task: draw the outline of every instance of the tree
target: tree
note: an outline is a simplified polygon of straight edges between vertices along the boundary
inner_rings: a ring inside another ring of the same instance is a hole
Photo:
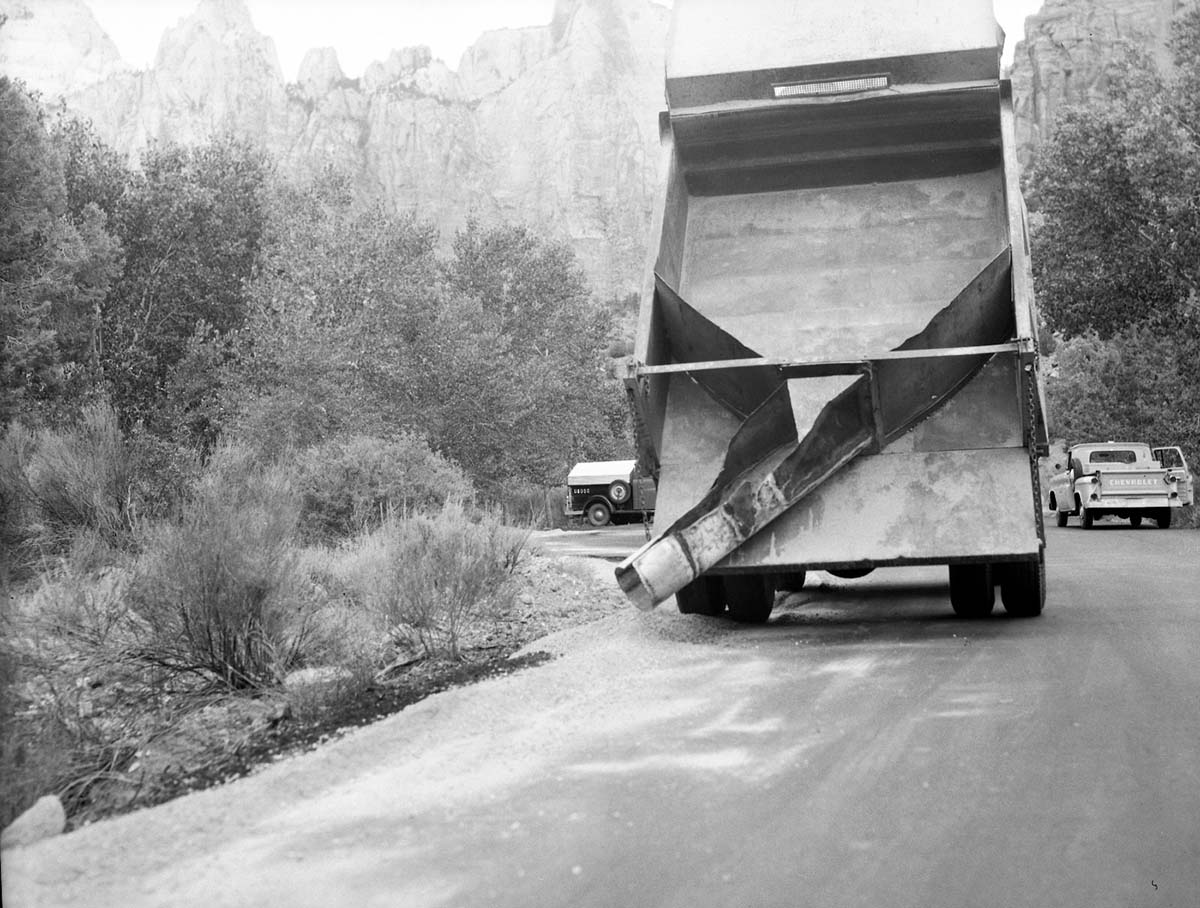
[[[1178,444],[1193,452],[1200,452],[1200,412],[1191,399],[1181,396],[1181,391],[1195,385],[1195,370],[1200,363],[1180,355],[1176,345],[1164,344],[1154,329],[1134,326],[1106,342],[1093,333],[1065,340],[1056,353],[1057,376],[1049,382],[1048,393],[1053,432],[1071,443],[1107,439],[1142,440],[1157,444]]]
[[[153,426],[173,368],[182,360],[199,323],[205,322],[219,337],[243,327],[247,310],[245,289],[257,265],[266,222],[265,189],[271,166],[268,157],[247,142],[220,136],[198,146],[154,145],[142,155],[142,170],[119,201],[116,227],[126,250],[125,268],[102,313],[105,374],[116,404],[126,422],[144,421]]]
[[[1110,100],[1063,112],[1049,144],[1042,150],[1030,184],[1030,202],[1041,222],[1033,237],[1035,274],[1040,308],[1050,327],[1062,338],[1048,387],[1052,430],[1074,441],[1118,437],[1184,446],[1191,460],[1200,458],[1200,143],[1200,7],[1192,6],[1176,20],[1171,44],[1177,68],[1166,78],[1132,53],[1115,69]]]
[[[276,187],[261,269],[250,288],[251,316],[240,338],[224,396],[239,434],[301,448],[348,436],[398,437],[411,432],[427,438],[433,449],[461,465],[483,492],[500,491],[511,481],[560,482],[571,460],[610,454],[621,444],[613,430],[623,428],[624,399],[606,372],[603,353],[610,314],[595,304],[570,251],[518,227],[483,228],[473,224],[455,237],[453,257],[440,261],[437,230],[416,218],[354,207],[344,178],[331,171],[304,187]]]
[[[0,76],[0,316],[4,326],[0,363],[4,402],[0,406],[0,425],[19,415],[36,421],[61,417],[84,401],[94,384],[97,363],[96,314],[120,269],[120,243],[111,235],[105,214],[90,200],[73,205],[63,160],[39,102],[19,84]]]
[[[239,340],[240,358],[227,393],[242,434],[273,437],[279,443],[305,447],[341,434],[382,436],[425,427],[431,342],[427,335],[441,306],[441,278],[436,256],[437,230],[413,217],[394,217],[377,208],[359,210],[353,205],[344,177],[331,170],[303,188],[277,184],[272,200],[262,267],[249,289],[250,318]]]
[[[1055,136],[1040,154],[1031,182],[1030,200],[1043,221],[1036,232],[1035,274],[1042,313],[1051,328],[1069,337],[1093,330],[1106,339],[1132,324],[1151,323],[1167,326],[1180,317],[1197,285],[1200,244],[1200,149],[1178,118],[1171,88],[1147,67],[1131,62],[1124,70],[1114,100],[1064,111],[1057,120]]]
[[[472,220],[456,235],[446,271],[450,289],[478,304],[478,322],[489,326],[490,348],[458,366],[472,374],[456,384],[466,392],[444,404],[441,435],[451,456],[468,467],[481,487],[487,488],[514,477],[541,484],[559,483],[574,460],[611,457],[630,446],[623,434],[625,405],[619,385],[607,374],[605,354],[612,313],[594,300],[572,252],[565,244],[543,239],[522,225],[503,225],[487,228]],[[463,400],[480,388],[488,388],[487,413],[478,413],[485,400],[477,396]],[[472,414],[472,418],[455,423],[453,410]]]

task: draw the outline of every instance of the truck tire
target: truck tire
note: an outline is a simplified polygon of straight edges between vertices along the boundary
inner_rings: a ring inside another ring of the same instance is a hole
[[[873,572],[874,567],[862,567],[860,568],[850,568],[829,570],[828,573],[842,579],[857,579],[868,575]]]
[[[761,574],[748,574],[744,575],[726,575],[722,579],[729,617],[736,622],[750,624],[762,624],[768,620],[774,606],[775,584],[771,575]]]
[[[950,590],[951,605],[956,615],[966,618],[982,618],[990,615],[994,607],[995,594],[990,565],[984,564],[954,564],[949,566]]]
[[[1087,529],[1093,528],[1095,519],[1092,512],[1090,510],[1081,507],[1080,512],[1080,524],[1082,528]]]
[[[1015,562],[998,565],[1002,601],[1006,613],[1014,617],[1037,617],[1043,612],[1045,593],[1045,574],[1044,555],[1040,554],[1036,561]]]
[[[626,504],[631,499],[631,489],[629,484],[620,480],[616,480],[609,485],[608,492],[608,497],[611,502],[618,506]]]
[[[1132,514],[1129,518],[1131,528],[1136,529],[1140,528],[1142,521],[1142,514]]]
[[[798,592],[802,590],[806,581],[806,570],[798,570],[781,574],[776,576],[775,583],[776,588],[780,591],[789,593]]]
[[[1164,529],[1171,527],[1172,517],[1171,508],[1162,508],[1157,510],[1156,519],[1157,528]]]
[[[1068,524],[1069,511],[1056,510],[1056,525],[1059,527],[1066,527]]]
[[[712,617],[720,616],[725,610],[724,591],[720,577],[701,576],[675,593],[675,597],[678,610],[683,614],[696,614]]]
[[[605,526],[610,522],[611,516],[611,511],[605,503],[601,502],[594,502],[587,507],[586,515],[589,523],[595,527],[601,527]]]

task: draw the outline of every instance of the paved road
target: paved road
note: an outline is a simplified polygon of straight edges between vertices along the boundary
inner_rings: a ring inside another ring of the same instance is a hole
[[[563,655],[539,668],[440,696],[336,744],[252,779],[5,857],[6,903],[147,905],[648,906],[786,906],[1195,908],[1200,896],[1200,533],[1113,527],[1049,530],[1047,611],[1041,619],[964,622],[949,615],[943,569],[904,569],[819,585],[787,599],[766,627],[746,628],[669,612],[623,614],[547,643]]]
[[[566,530],[535,531],[530,540],[530,546],[547,554],[592,557],[615,561],[622,560],[648,541],[646,531],[641,523],[593,529],[574,528]]]

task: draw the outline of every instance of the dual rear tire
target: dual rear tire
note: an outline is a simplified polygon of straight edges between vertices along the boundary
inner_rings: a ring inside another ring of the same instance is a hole
[[[762,574],[739,574],[702,576],[676,593],[677,607],[681,613],[716,617],[724,615],[734,621],[747,624],[762,624],[768,620],[773,609],[777,590],[793,591],[800,588],[804,581],[804,571],[784,575]]]
[[[973,564],[949,565],[951,604],[955,614],[965,618],[976,619],[986,617],[992,613],[995,602],[995,587],[999,585],[1005,612],[1014,617],[1035,617],[1041,614],[1044,607],[1045,587],[1044,555],[1040,555],[1036,560],[990,564]]]

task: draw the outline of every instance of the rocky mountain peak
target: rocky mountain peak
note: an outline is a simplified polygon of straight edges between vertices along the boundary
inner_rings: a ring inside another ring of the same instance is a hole
[[[195,12],[165,33],[160,43],[154,68],[185,81],[206,84],[230,79],[235,81],[250,73],[267,75],[282,84],[283,78],[273,40],[258,32],[254,26],[244,0],[200,0]]]
[[[81,0],[0,0],[0,14],[6,21],[0,28],[0,59],[5,73],[19,76],[32,88],[52,97],[65,94],[82,85],[92,84],[127,69],[115,45],[97,22],[88,6]]]
[[[305,94],[312,98],[320,97],[341,84],[346,78],[341,66],[335,49],[331,47],[322,47],[308,50],[299,67],[298,82]]]

